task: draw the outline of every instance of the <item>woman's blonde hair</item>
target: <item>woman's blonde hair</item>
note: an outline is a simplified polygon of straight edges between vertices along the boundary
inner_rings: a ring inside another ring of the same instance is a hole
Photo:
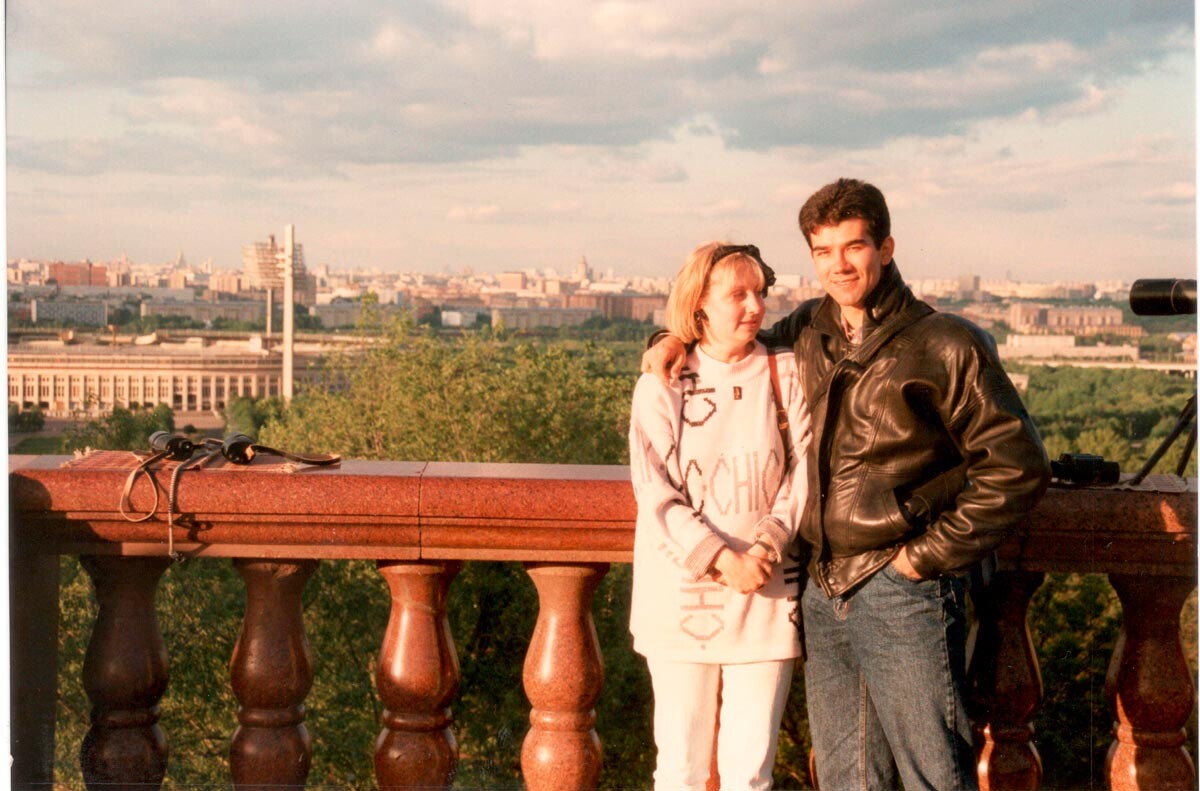
[[[734,252],[722,257],[713,264],[714,255],[722,248],[729,247],[729,243],[722,241],[712,241],[695,248],[683,264],[676,277],[669,296],[666,309],[667,330],[686,344],[698,341],[704,336],[703,324],[697,314],[707,294],[714,274],[728,272],[746,264],[753,266],[757,276],[757,290],[766,289],[766,275],[756,258],[744,252]]]

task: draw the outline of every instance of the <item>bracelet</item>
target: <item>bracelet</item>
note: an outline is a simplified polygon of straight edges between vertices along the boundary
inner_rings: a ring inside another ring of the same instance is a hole
[[[759,546],[767,552],[767,558],[770,562],[774,563],[779,561],[779,557],[774,548],[762,539],[758,538],[754,542],[752,546]]]

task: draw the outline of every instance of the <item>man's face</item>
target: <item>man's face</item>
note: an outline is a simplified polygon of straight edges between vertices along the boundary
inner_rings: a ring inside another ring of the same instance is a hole
[[[818,227],[810,235],[811,253],[817,276],[826,292],[844,309],[859,313],[864,310],[866,299],[881,279],[883,267],[891,264],[894,241],[890,236],[877,248],[869,235],[866,219],[847,219],[838,224]]]

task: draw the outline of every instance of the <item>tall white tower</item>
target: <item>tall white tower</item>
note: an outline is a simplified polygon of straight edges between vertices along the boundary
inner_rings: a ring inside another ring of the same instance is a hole
[[[290,401],[294,394],[294,318],[295,279],[294,275],[295,253],[294,225],[288,224],[285,228],[285,241],[282,271],[283,279],[283,344],[282,395],[286,403]]]
[[[268,237],[268,241],[252,243],[243,247],[243,262],[244,272],[252,288],[260,288],[266,291],[267,315],[265,340],[269,343],[273,332],[273,302],[279,290],[283,290],[283,379],[282,394],[285,399],[290,399],[294,393],[294,307],[299,280],[302,304],[311,304],[312,296],[303,256],[302,245],[295,242],[294,225],[288,224],[285,229],[284,245],[278,245],[273,234]]]

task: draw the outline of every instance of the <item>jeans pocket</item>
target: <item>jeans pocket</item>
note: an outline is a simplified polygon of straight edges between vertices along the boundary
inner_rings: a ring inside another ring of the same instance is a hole
[[[931,578],[913,579],[906,576],[897,569],[893,563],[890,562],[883,567],[882,572],[887,579],[900,586],[918,590],[922,588],[928,589],[937,587],[938,578]]]

